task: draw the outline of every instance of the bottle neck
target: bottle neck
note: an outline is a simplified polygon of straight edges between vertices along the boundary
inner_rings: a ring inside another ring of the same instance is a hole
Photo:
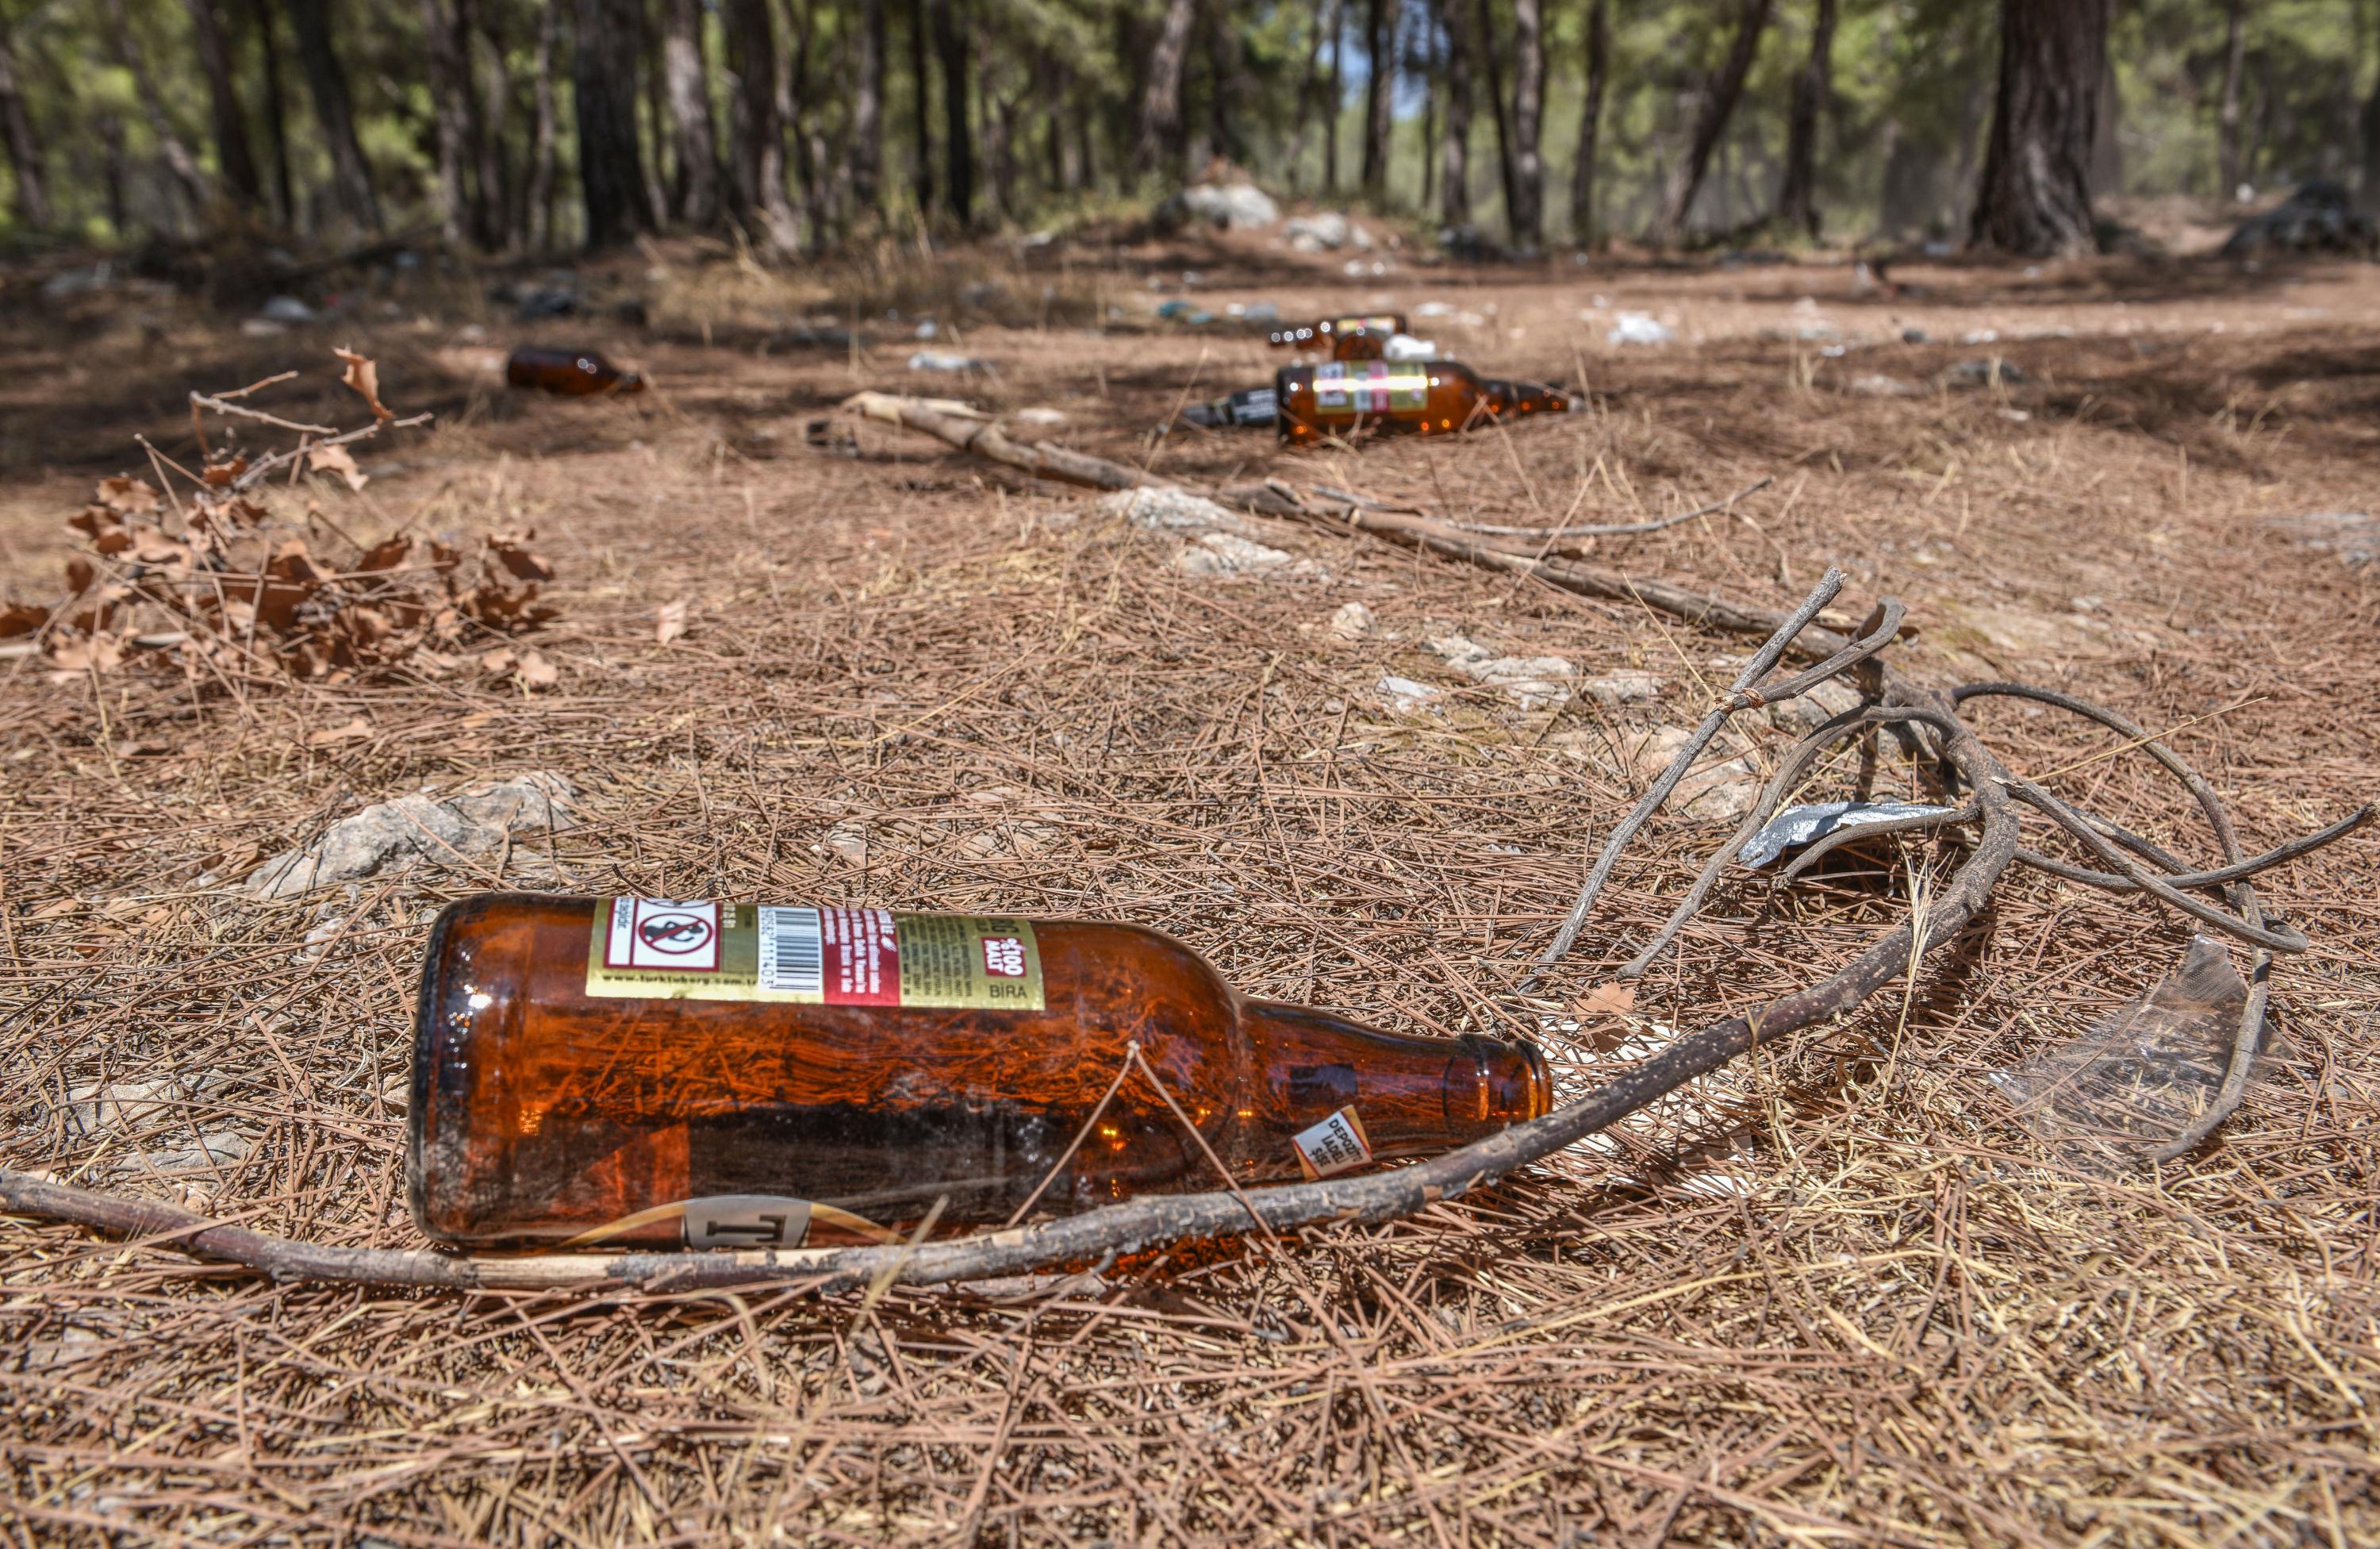
[[[1529,1043],[1469,1035],[1452,1040],[1387,1033],[1313,1008],[1271,1002],[1246,1002],[1240,1011],[1254,1066],[1257,1106],[1268,1124],[1302,1131],[1352,1106],[1376,1156],[1387,1157],[1442,1151],[1549,1111],[1551,1084],[1542,1055]]]
[[[1500,418],[1513,418],[1530,414],[1568,411],[1572,406],[1570,395],[1541,384],[1502,379],[1485,379],[1481,384],[1489,409]]]

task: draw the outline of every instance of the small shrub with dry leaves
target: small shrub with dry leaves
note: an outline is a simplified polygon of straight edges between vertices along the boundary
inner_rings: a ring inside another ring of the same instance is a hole
[[[225,679],[285,677],[335,683],[376,677],[400,668],[415,676],[438,676],[462,665],[462,653],[544,625],[559,611],[540,598],[553,568],[532,546],[534,532],[485,534],[480,541],[397,533],[369,544],[349,536],[310,498],[294,518],[278,508],[298,495],[264,483],[275,472],[332,471],[359,491],[366,480],[346,447],[388,426],[405,428],[427,421],[427,414],[398,420],[381,404],[370,360],[342,348],[343,382],[365,398],[374,420],[355,431],[296,424],[237,402],[279,376],[231,394],[190,396],[204,457],[196,474],[157,458],[164,491],[130,475],[102,480],[90,505],[68,520],[84,545],[67,564],[67,595],[62,602],[0,606],[0,638],[13,638],[63,673],[109,673],[144,653],[184,661]],[[261,421],[299,433],[297,445],[253,460],[229,447],[207,450],[202,410]],[[170,468],[188,481],[181,490],[163,471]]]

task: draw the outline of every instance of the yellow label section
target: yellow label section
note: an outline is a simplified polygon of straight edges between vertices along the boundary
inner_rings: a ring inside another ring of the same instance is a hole
[[[1046,1000],[1038,946],[1031,921],[1014,917],[895,913],[880,909],[723,904],[713,901],[616,897],[601,900],[590,934],[586,994],[601,998],[670,998],[927,1008],[1045,1009]]]

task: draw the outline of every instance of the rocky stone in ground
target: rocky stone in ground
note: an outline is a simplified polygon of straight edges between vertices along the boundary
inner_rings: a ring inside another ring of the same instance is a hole
[[[1187,573],[1204,575],[1231,575],[1267,570],[1292,563],[1293,555],[1231,532],[1210,531],[1201,535],[1196,545],[1184,549],[1175,558],[1175,566]]]
[[[1524,657],[1494,654],[1489,649],[1458,634],[1433,639],[1430,646],[1458,672],[1514,700],[1524,712],[1563,704],[1571,698],[1577,669],[1567,659],[1552,656]]]
[[[2346,566],[2358,567],[2372,563],[2380,554],[2380,520],[2365,512],[2343,511],[2277,516],[2265,518],[2265,523],[2298,545],[2315,552],[2335,554]]]
[[[334,823],[314,842],[273,857],[249,876],[245,888],[260,900],[293,897],[321,888],[416,865],[472,870],[471,861],[503,849],[510,835],[562,831],[573,826],[568,806],[577,799],[574,787],[560,774],[540,772],[475,786],[443,798],[419,792],[370,806]]]

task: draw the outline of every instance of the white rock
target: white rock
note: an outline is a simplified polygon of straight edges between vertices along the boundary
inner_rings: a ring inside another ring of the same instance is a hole
[[[1336,212],[1323,212],[1318,213],[1293,217],[1283,224],[1283,232],[1293,247],[1305,251],[1336,250],[1347,245],[1351,238],[1352,224],[1345,214]]]
[[[1914,384],[1899,378],[1883,374],[1866,374],[1852,378],[1848,390],[1855,396],[1885,397],[1903,397],[1919,396],[1922,390]]]
[[[1377,623],[1370,610],[1360,602],[1351,602],[1342,605],[1333,613],[1328,626],[1330,634],[1339,640],[1349,640],[1360,639],[1373,632]]]
[[[1615,323],[1606,337],[1610,345],[1636,345],[1658,346],[1672,341],[1675,337],[1674,331],[1646,312],[1622,311],[1617,314]]]
[[[1172,486],[1142,486],[1106,494],[1094,503],[1097,510],[1125,518],[1136,527],[1155,531],[1196,531],[1217,530],[1245,532],[1248,525],[1235,513],[1207,498]]]
[[[1673,809],[1697,817],[1736,817],[1752,809],[1763,780],[1747,758],[1718,759],[1707,750],[1674,789],[1669,804]],[[1691,739],[1692,732],[1681,727],[1661,727],[1635,738],[1621,739],[1632,774],[1641,787],[1649,787],[1670,765],[1679,750]]]
[[[1184,549],[1175,558],[1176,567],[1192,574],[1230,575],[1268,569],[1291,563],[1293,555],[1230,532],[1211,531],[1202,534],[1196,546]]]
[[[1564,703],[1570,699],[1576,668],[1566,659],[1551,656],[1524,657],[1494,655],[1486,648],[1459,634],[1432,640],[1431,645],[1456,671],[1514,700],[1524,712]]]
[[[1805,694],[1787,701],[1767,706],[1766,714],[1773,726],[1797,736],[1805,735],[1833,716],[1858,708],[1862,697],[1851,684],[1838,677],[1821,682]]]
[[[1657,701],[1665,686],[1661,678],[1650,672],[1627,670],[1585,679],[1578,686],[1580,691],[1602,704],[1613,708]]]
[[[1384,675],[1376,685],[1377,690],[1387,699],[1391,709],[1400,714],[1411,714],[1430,704],[1442,697],[1442,690],[1412,679],[1391,675]]]
[[[1229,184],[1199,184],[1187,187],[1167,199],[1155,214],[1157,222],[1163,228],[1175,229],[1196,223],[1222,229],[1248,229],[1274,225],[1281,220],[1279,206],[1266,192],[1249,182]]]
[[[261,311],[261,317],[279,323],[302,325],[317,322],[319,315],[312,308],[299,299],[285,295],[273,297],[264,303]]]
[[[910,372],[941,373],[968,373],[993,374],[994,369],[990,363],[976,357],[940,351],[924,350],[913,353],[908,359],[907,365]]]
[[[417,864],[469,869],[469,860],[500,850],[509,834],[559,831],[572,827],[567,807],[577,797],[570,783],[556,774],[539,772],[473,787],[443,799],[420,792],[370,806],[332,824],[314,843],[269,859],[246,879],[249,895],[262,899],[290,897],[397,867]]]
[[[2265,518],[2265,523],[2298,545],[2315,552],[2336,554],[2342,562],[2353,567],[2368,564],[2380,557],[2380,520],[2366,512],[2340,511],[2277,516]]]

